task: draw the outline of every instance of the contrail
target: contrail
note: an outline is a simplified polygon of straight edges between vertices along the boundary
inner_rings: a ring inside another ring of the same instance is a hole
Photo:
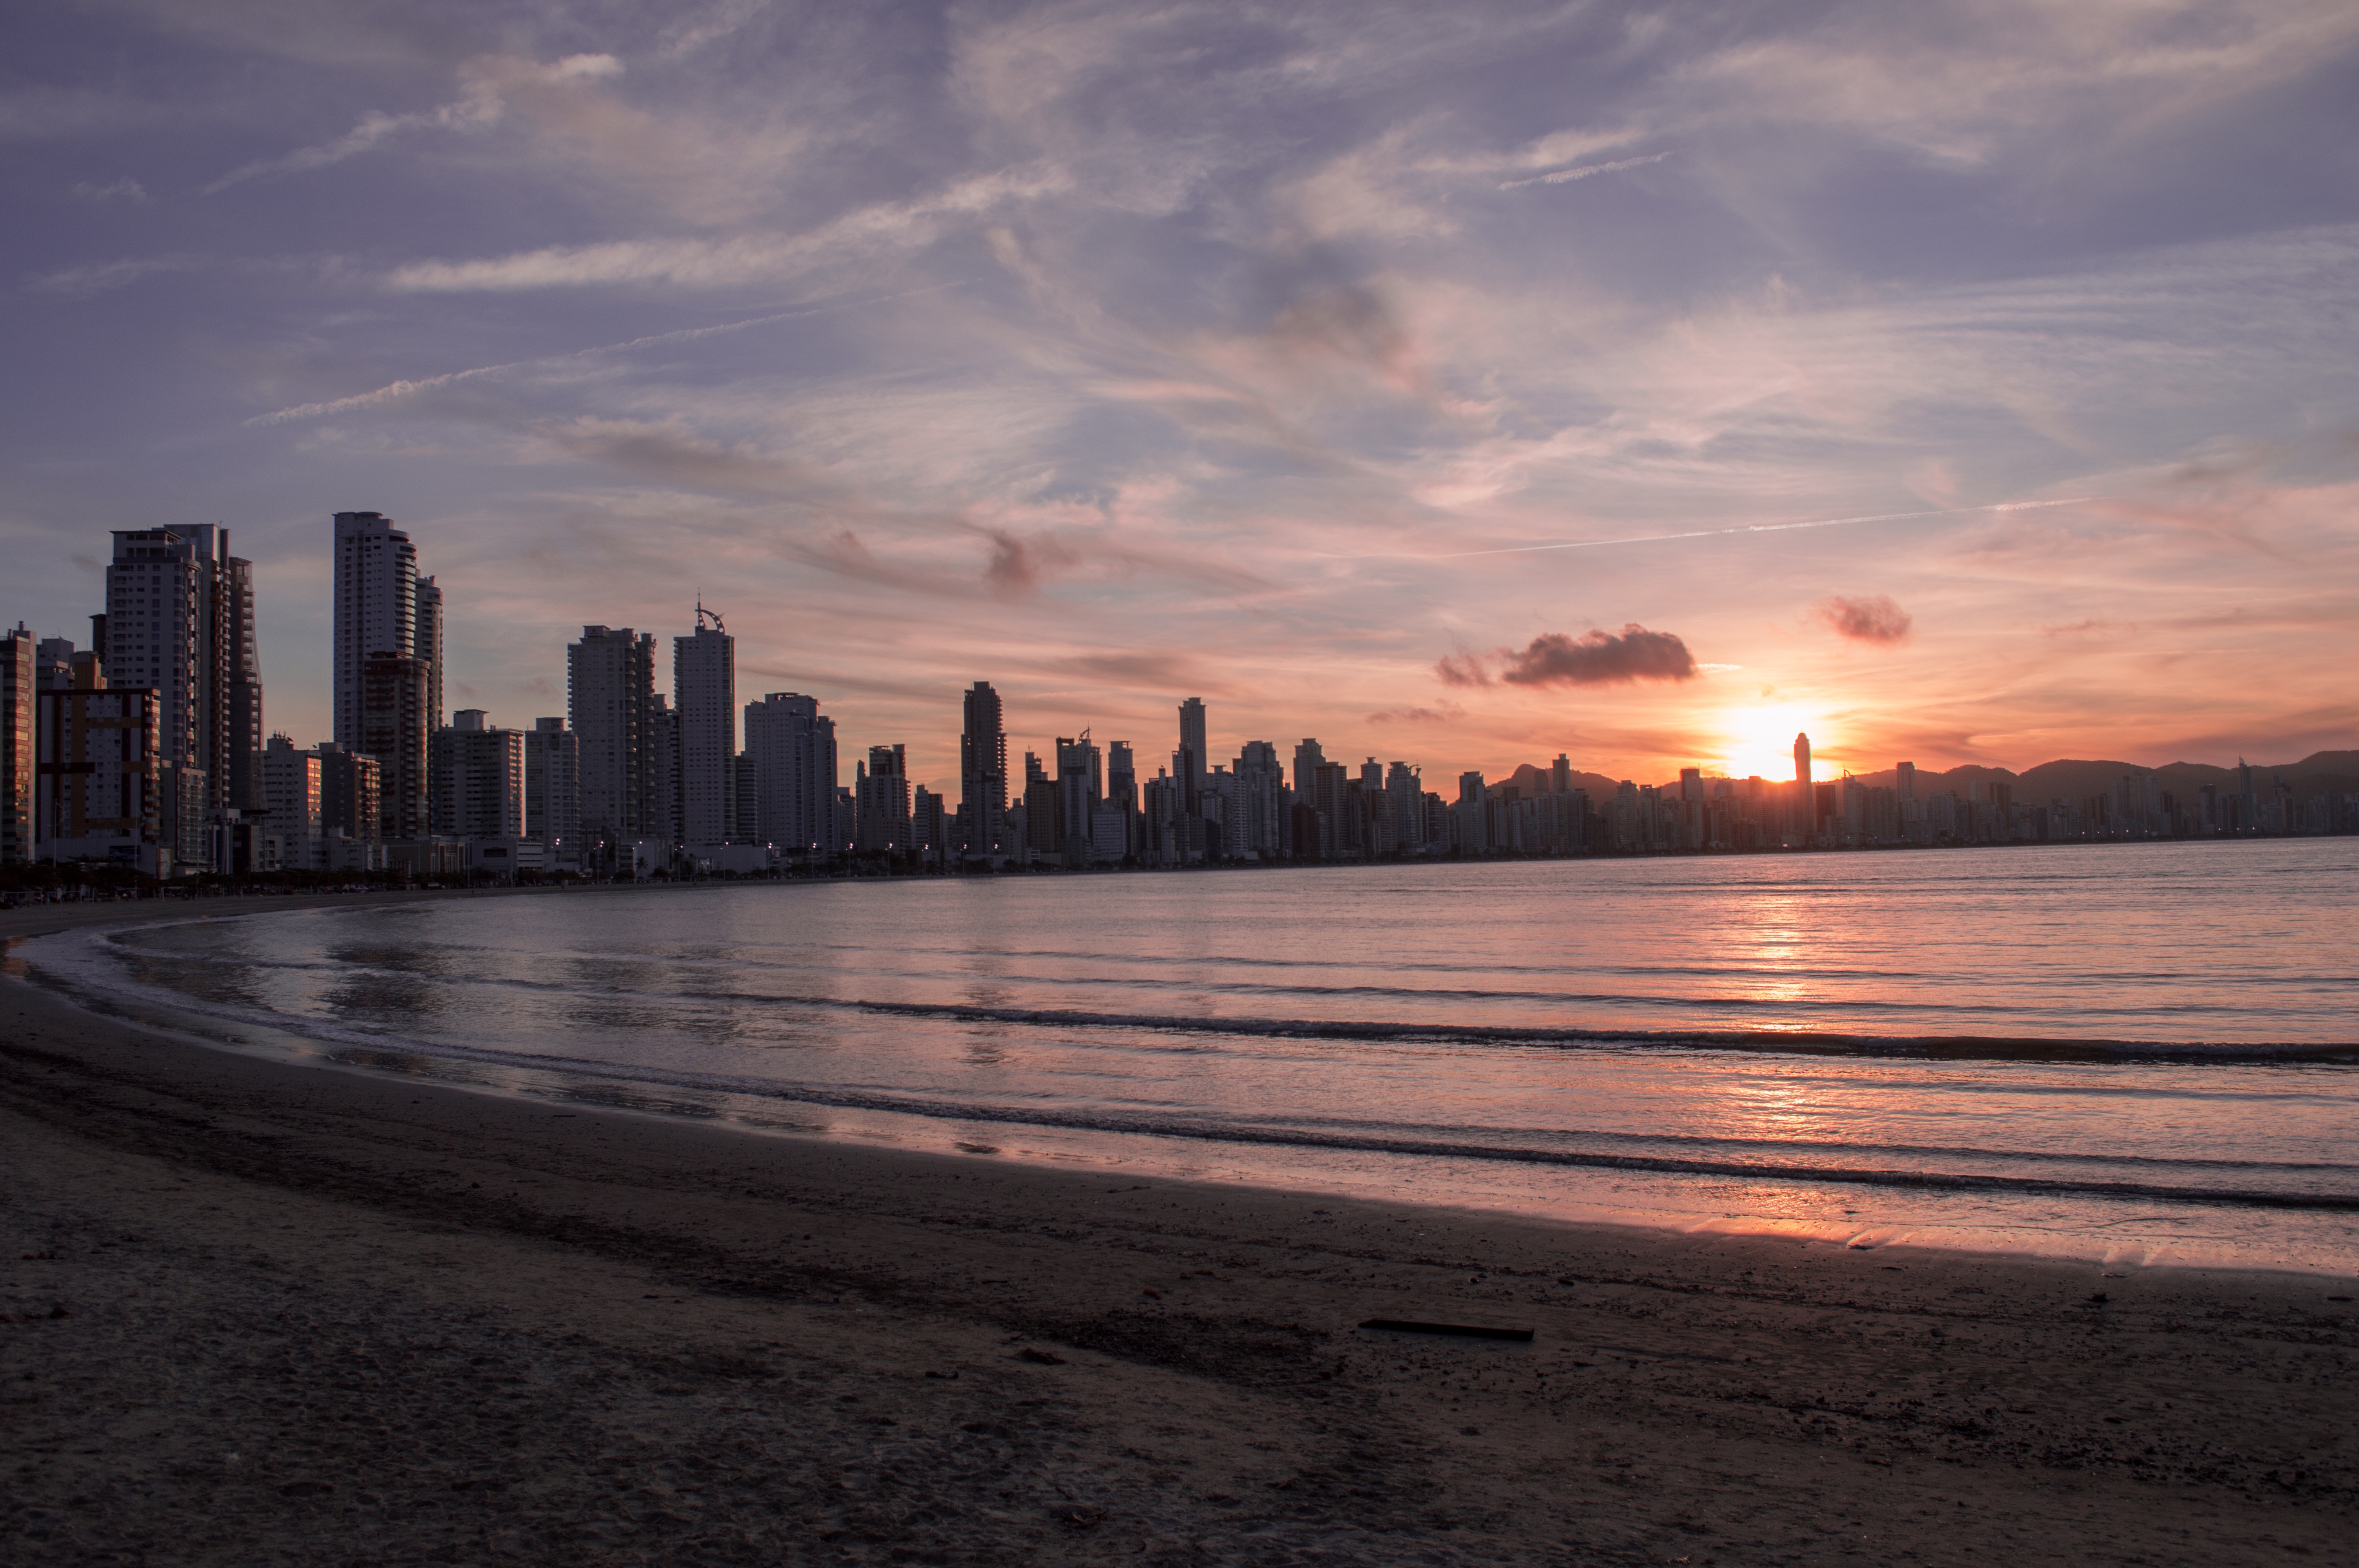
[[[1348,559],[1394,559],[1415,560],[1464,558],[1502,555],[1645,544],[1720,536],[1750,535],[1969,514],[1988,512],[2009,512],[2087,503],[2103,497],[2081,497],[2042,501],[2016,501],[1969,507],[1750,525],[1599,540],[1585,540],[1416,556],[1389,555],[1339,557]]]
[[[332,401],[292,406],[250,417],[243,423],[251,427],[319,417],[383,404],[426,390],[520,368],[553,363],[669,342],[687,341],[859,306],[885,303],[962,286],[966,280],[954,281],[883,297],[816,304],[734,322],[672,330],[551,355],[468,369],[421,379],[398,381],[373,391]]]
[[[1497,189],[1506,190],[1534,184],[1562,184],[1605,173],[1614,172],[1658,162],[1673,155],[1669,150],[1661,153],[1573,168],[1502,183]]]

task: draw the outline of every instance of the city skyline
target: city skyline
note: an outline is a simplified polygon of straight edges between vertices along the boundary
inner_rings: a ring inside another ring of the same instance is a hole
[[[283,28],[231,4],[30,18],[5,101],[9,288],[0,292],[18,365],[0,446],[0,532],[29,605],[94,600],[106,531],[154,523],[227,525],[259,578],[262,674],[281,728],[324,737],[332,629],[312,531],[323,508],[372,507],[436,539],[452,685],[438,703],[522,719],[559,708],[550,656],[585,622],[680,631],[698,593],[730,617],[741,690],[817,692],[908,747],[910,778],[942,790],[958,768],[939,694],[988,676],[1032,746],[1078,732],[1156,734],[1174,697],[1200,693],[1239,733],[1289,743],[1312,714],[1330,752],[1501,771],[1569,749],[1602,773],[1661,779],[1697,761],[1760,773],[1805,729],[1827,767],[2299,756],[2352,742],[2359,702],[2340,673],[2359,604],[2359,368],[2340,304],[2359,282],[2359,184],[2336,158],[2359,18],[2332,5],[1990,10],[1928,26],[1871,6],[1680,14],[1299,6],[1280,21],[1083,6],[800,23],[792,8],[690,11],[653,21],[488,8]]]

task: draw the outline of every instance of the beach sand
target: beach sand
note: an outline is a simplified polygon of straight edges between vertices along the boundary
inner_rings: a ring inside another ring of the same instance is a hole
[[[2351,1281],[2288,1274],[2143,1269],[1538,1223],[1527,1219],[788,1138],[238,1054],[72,1009],[35,985],[3,981],[0,1004],[0,1563],[2275,1563],[2353,1556],[2359,1311]],[[1532,1328],[1528,1346],[1362,1330],[1377,1315]],[[0,930],[51,930],[103,912],[29,911]]]

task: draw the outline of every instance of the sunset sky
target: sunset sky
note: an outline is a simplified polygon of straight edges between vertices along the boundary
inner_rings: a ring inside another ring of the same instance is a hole
[[[1602,5],[442,5],[127,0],[17,13],[0,69],[7,404],[0,430],[0,617],[86,641],[111,528],[218,521],[257,565],[268,723],[306,745],[328,733],[329,514],[379,509],[409,529],[449,604],[449,699],[514,725],[564,709],[564,645],[588,622],[683,633],[700,592],[738,636],[740,698],[789,689],[819,696],[844,750],[906,741],[917,776],[954,794],[960,688],[992,679],[1019,752],[1086,727],[1161,761],[1183,697],[1206,699],[1216,761],[1250,738],[1421,762],[1429,788],[1568,752],[1579,766],[1650,782],[1685,764],[1780,774],[1797,727],[1828,769],[2093,759],[2283,762],[2359,735],[2359,8],[2345,1]]]

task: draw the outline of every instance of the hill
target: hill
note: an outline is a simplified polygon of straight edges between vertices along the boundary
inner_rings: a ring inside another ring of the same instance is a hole
[[[2122,761],[2063,759],[2044,762],[2023,772],[1968,763],[1948,770],[1919,769],[1916,778],[1919,797],[1950,789],[1964,797],[1974,782],[2002,781],[2012,784],[2014,799],[2027,803],[2084,798],[2108,792],[2120,778],[2143,769],[2155,773],[2161,790],[2190,798],[2206,784],[2226,792],[2237,787],[2236,769],[2180,761],[2154,767]],[[2321,793],[2336,795],[2359,791],[2359,750],[2320,752],[2296,762],[2253,765],[2255,788],[2264,794],[2273,791],[2277,778],[2284,778],[2298,800]],[[1514,785],[1527,797],[1549,788],[1549,769],[1527,763],[1493,785]],[[1593,799],[1611,797],[1618,782],[1602,773],[1575,770],[1573,786],[1588,790]],[[1869,787],[1891,787],[1897,783],[1897,768],[1854,775]],[[1446,798],[1454,798],[1454,784],[1436,785]],[[1676,790],[1676,780],[1658,787]]]

